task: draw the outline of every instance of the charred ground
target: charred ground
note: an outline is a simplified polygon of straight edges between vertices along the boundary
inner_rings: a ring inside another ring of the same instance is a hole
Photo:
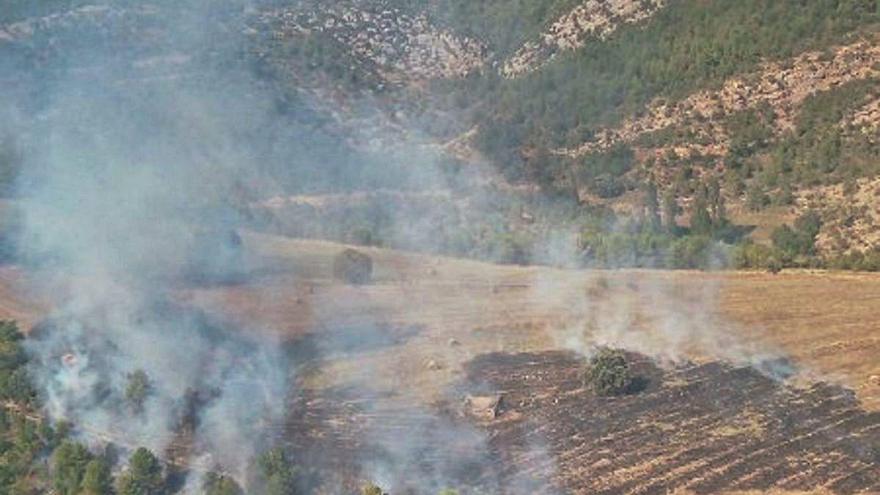
[[[288,419],[277,435],[296,450],[310,453],[302,462],[323,467],[313,475],[317,486],[352,486],[370,474],[362,469],[367,458],[376,465],[402,462],[399,451],[374,439],[397,437],[415,446],[406,450],[404,463],[412,481],[404,493],[429,493],[424,480],[441,479],[462,489],[503,493],[667,493],[678,489],[697,494],[778,489],[802,493],[820,488],[832,493],[853,493],[880,490],[880,412],[866,412],[850,390],[823,382],[797,386],[780,382],[749,367],[736,367],[720,362],[688,363],[662,368],[645,355],[625,354],[634,374],[645,380],[644,390],[617,397],[599,397],[582,382],[587,359],[565,350],[529,353],[490,353],[479,355],[465,365],[465,378],[450,392],[449,399],[429,406],[406,404],[397,397],[351,388],[304,391],[290,403]],[[469,415],[461,399],[474,393],[502,398],[493,417]]]
[[[504,393],[504,406],[498,418],[487,425],[492,450],[502,461],[506,475],[513,476],[525,469],[545,477],[567,493],[664,493],[678,488],[700,493],[778,488],[805,491],[822,487],[836,493],[880,490],[880,413],[864,411],[850,390],[820,382],[800,389],[777,382],[751,368],[736,367],[716,362],[681,365],[665,371],[643,356],[629,354],[634,370],[649,380],[644,392],[618,397],[598,397],[582,385],[583,358],[563,352],[511,354],[489,354],[478,357],[467,366],[468,379]],[[545,445],[549,454],[544,460],[521,455],[539,441]]]

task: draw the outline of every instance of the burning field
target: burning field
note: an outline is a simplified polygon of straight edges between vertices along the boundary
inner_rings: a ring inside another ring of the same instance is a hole
[[[304,465],[313,466],[318,493],[353,491],[367,478],[401,493],[431,493],[447,487],[492,493],[664,493],[675,490],[703,493],[776,490],[850,493],[880,490],[880,414],[865,406],[876,403],[877,388],[867,384],[877,365],[874,359],[850,360],[848,368],[837,368],[825,349],[848,327],[853,343],[873,338],[870,321],[858,326],[851,322],[872,304],[847,296],[850,284],[860,291],[880,280],[865,276],[856,281],[828,274],[795,274],[788,276],[645,272],[589,272],[501,266],[371,249],[376,278],[371,285],[349,286],[333,280],[332,257],[345,246],[246,234],[246,245],[299,275],[297,279],[275,275],[234,286],[197,289],[183,296],[189,303],[230,319],[241,318],[282,331],[297,376],[283,422],[273,428],[273,437],[301,454]],[[639,350],[625,354],[635,374],[645,381],[642,391],[618,397],[600,397],[584,385],[585,354],[605,343]],[[797,338],[775,329],[798,324],[810,305],[792,303],[817,286],[825,292],[841,326],[802,329]],[[766,307],[778,320],[765,316],[766,326],[711,326],[712,314],[736,322],[738,307]],[[675,321],[689,342],[671,341],[666,326]],[[623,324],[615,322],[622,311],[637,316]],[[674,318],[659,312],[654,303],[673,308]],[[748,298],[771,297],[760,305]],[[659,286],[666,299],[656,300]]]

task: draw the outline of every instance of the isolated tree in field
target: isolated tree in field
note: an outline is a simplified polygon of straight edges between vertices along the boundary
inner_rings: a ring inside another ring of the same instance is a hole
[[[203,484],[203,493],[206,495],[242,495],[243,493],[242,489],[232,477],[212,471],[206,475]]]
[[[110,466],[104,459],[98,458],[92,460],[86,465],[79,495],[109,495],[113,493],[113,481]]]
[[[69,441],[65,441],[55,449],[52,458],[52,471],[53,485],[56,491],[63,495],[76,495],[80,492],[80,488],[86,472],[86,467],[92,459],[92,455],[84,445]]]
[[[125,399],[129,406],[135,414],[139,414],[143,411],[145,402],[151,390],[151,386],[149,378],[145,371],[139,369],[128,375],[127,380],[127,384],[125,392]]]
[[[596,393],[603,396],[620,395],[630,391],[633,383],[629,366],[623,353],[612,349],[604,348],[591,358],[585,374],[585,384],[593,388]]]
[[[136,450],[129,460],[128,470],[119,477],[118,495],[163,495],[166,491],[162,466],[160,462],[152,452],[142,447]]]

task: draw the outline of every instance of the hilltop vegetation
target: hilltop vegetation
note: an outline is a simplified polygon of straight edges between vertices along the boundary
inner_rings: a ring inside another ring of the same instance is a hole
[[[478,142],[481,149],[497,159],[498,163],[515,174],[527,165],[520,157],[522,148],[552,148],[581,143],[600,128],[618,123],[626,116],[637,114],[654,98],[680,99],[698,90],[718,85],[731,76],[751,70],[766,59],[784,59],[804,51],[832,46],[875,24],[878,19],[876,2],[869,0],[821,0],[814,2],[751,0],[739,2],[708,2],[689,0],[670,4],[642,26],[619,31],[602,43],[589,44],[580,50],[560,57],[539,71],[521,78],[509,80],[491,72],[460,82],[452,82],[449,90],[465,94],[482,129]],[[491,13],[483,22],[492,23]],[[535,162],[533,168],[547,165]]]
[[[388,229],[398,219],[385,208],[373,206],[344,215],[322,211],[320,218],[339,218],[339,224],[297,227],[297,234],[442,251],[462,255],[519,262],[544,260],[539,240],[554,231],[577,232],[579,260],[588,265],[682,266],[756,266],[874,266],[838,261],[851,256],[873,257],[872,237],[880,229],[865,212],[809,198],[840,184],[852,191],[859,180],[878,174],[880,81],[877,46],[880,6],[875,0],[746,0],[739,2],[693,0],[596,3],[578,0],[490,0],[485,2],[404,0],[322,2],[269,0],[243,15],[249,42],[240,62],[279,92],[277,107],[306,138],[273,145],[295,161],[263,160],[259,165],[289,193],[323,193],[384,188],[414,190],[461,186],[473,178],[458,175],[470,161],[488,160],[508,184],[538,187],[544,198],[518,198],[506,193],[478,205],[476,217],[447,204],[401,203],[447,225],[431,242],[397,238]],[[788,221],[814,210],[822,220],[811,251],[795,253],[768,236],[751,245],[748,225],[736,226],[739,214],[729,215],[711,231],[694,224],[699,196],[717,181],[721,196],[735,212],[760,212],[769,207],[786,209]],[[82,0],[13,3],[5,13],[5,22],[82,5]],[[656,229],[640,217],[649,185],[671,210],[673,229]],[[412,136],[443,149],[455,142],[456,150],[447,156],[424,158],[402,143]],[[529,46],[529,71],[505,72],[506,63]],[[697,261],[672,262],[676,253],[708,253]],[[615,19],[615,8],[637,13],[627,19]],[[836,242],[844,233],[859,236],[855,243]],[[420,173],[422,167],[441,169],[436,175]],[[536,221],[518,218],[525,207]],[[614,17],[614,29],[601,27]]]

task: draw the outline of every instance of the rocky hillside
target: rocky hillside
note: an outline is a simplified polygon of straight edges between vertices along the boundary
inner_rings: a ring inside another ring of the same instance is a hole
[[[831,90],[853,81],[869,80],[880,77],[880,43],[874,38],[841,47],[830,47],[824,52],[808,52],[786,61],[766,63],[757,71],[726,80],[720,89],[702,91],[675,102],[662,100],[651,103],[641,117],[626,120],[620,127],[599,130],[592,140],[563,152],[573,157],[603,151],[621,143],[633,144],[641,137],[668,129],[685,129],[694,139],[666,149],[660,148],[652,150],[655,155],[662,156],[671,148],[681,159],[699,155],[723,158],[729,153],[730,138],[724,126],[724,119],[732,114],[758,108],[768,109],[773,115],[773,133],[777,135],[794,129],[796,117],[804,101],[817,93]],[[849,117],[849,121],[865,131],[876,127],[877,112],[872,112],[870,105]]]
[[[642,212],[645,188],[654,188],[678,223],[667,243],[691,234],[693,211],[708,187],[746,222],[782,211],[768,226],[815,208],[827,219],[815,241],[815,252],[824,257],[876,251],[868,192],[856,207],[847,209],[843,188],[863,190],[880,171],[880,71],[880,14],[873,0],[746,0],[739,2],[692,0],[538,0],[422,0],[266,0],[204,14],[198,9],[186,15],[203,20],[204,36],[221,43],[243,33],[246,44],[236,65],[252,68],[279,97],[292,120],[312,134],[305,154],[321,185],[282,192],[286,194],[338,194],[338,171],[318,164],[341,158],[345,170],[370,170],[342,188],[395,188],[424,163],[443,163],[446,171],[476,164],[491,166],[492,172],[471,175],[467,181],[493,182],[510,192],[539,190],[554,201],[561,197],[578,205],[587,230],[620,223],[606,219],[607,210]],[[139,3],[97,0],[41,4],[36,16],[32,4],[17,2],[23,13],[7,12],[0,27],[0,62],[13,68],[0,77],[10,89],[30,94],[78,57],[70,55],[96,45],[110,47],[116,62],[146,77],[190,78],[205,61],[221,71],[229,61],[213,59],[215,51],[167,42],[187,37],[169,34],[163,16],[174,9],[163,1]],[[749,240],[720,227],[712,235],[730,244]],[[767,226],[746,224],[735,232],[766,232]],[[831,231],[840,231],[847,242],[829,241]],[[280,165],[275,168],[294,178],[297,174]],[[83,66],[75,74],[86,74],[93,66]]]
[[[373,64],[379,71],[383,79],[390,83],[418,82],[438,78],[452,78],[463,77],[484,65],[485,49],[480,42],[434,25],[424,13],[409,13],[398,7],[381,3],[338,1],[278,8],[260,12],[259,19],[277,38],[306,37],[314,33],[323,33],[345,47],[354,57]]]
[[[589,0],[582,3],[556,20],[540,35],[539,39],[527,41],[514,55],[504,62],[501,73],[507,77],[516,77],[535,70],[552,60],[557,54],[567,51],[577,50],[590,40],[604,40],[622,25],[638,23],[648,18],[658,9],[663,7],[665,0],[613,0],[605,2]]]

